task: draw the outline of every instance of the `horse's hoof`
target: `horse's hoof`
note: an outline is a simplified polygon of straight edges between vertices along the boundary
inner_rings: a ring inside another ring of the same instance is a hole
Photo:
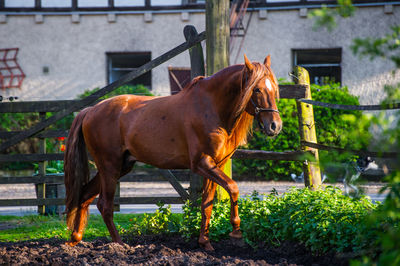
[[[72,247],[76,246],[80,241],[69,241],[65,242],[65,245]]]
[[[71,241],[74,242],[80,242],[82,240],[83,234],[80,232],[73,232],[71,235]]]
[[[231,242],[234,246],[243,247],[245,244],[243,240],[243,238],[242,234],[240,230],[237,230],[230,233],[229,234]]]
[[[241,239],[243,238],[242,233],[240,230],[234,230],[236,231],[231,231],[233,232],[229,233],[230,238]]]
[[[200,247],[204,249],[204,250],[208,252],[212,252],[215,251],[213,247],[212,246],[208,240],[207,242],[203,243],[199,243]]]

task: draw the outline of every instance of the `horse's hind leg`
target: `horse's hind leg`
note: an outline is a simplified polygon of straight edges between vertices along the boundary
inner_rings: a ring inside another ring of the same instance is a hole
[[[95,177],[90,180],[88,184],[83,187],[82,197],[80,201],[80,205],[77,211],[78,213],[75,218],[73,231],[71,235],[71,240],[65,244],[72,246],[74,246],[82,240],[83,234],[85,228],[87,223],[87,219],[88,211],[89,206],[100,192],[101,190],[102,184],[99,171],[95,176]],[[123,164],[120,171],[120,177],[130,172],[135,162],[133,158],[129,156],[125,156]],[[106,183],[112,187],[115,193],[115,184],[109,184],[106,180]],[[101,198],[104,202],[104,197],[100,196],[99,202],[100,202]],[[100,211],[99,203],[98,203],[97,205]],[[114,224],[111,219],[112,226]],[[109,229],[110,235],[112,231]],[[103,218],[104,220],[104,216],[102,212]],[[102,179],[107,179],[106,177]],[[109,224],[107,227],[109,228]]]
[[[71,246],[75,246],[77,244],[82,240],[84,229],[86,227],[87,221],[88,210],[89,206],[100,192],[100,182],[99,173],[97,173],[94,178],[89,181],[83,188],[82,199],[81,197],[80,203],[74,223],[74,226],[70,242],[65,243]]]
[[[113,242],[116,242],[122,244],[122,241],[118,233],[113,221],[113,217],[114,197],[116,186],[119,176],[119,171],[108,169],[108,171],[105,170],[99,171],[101,178],[101,189],[98,202],[97,203],[97,207],[101,214],[106,225],[108,229]]]
[[[209,232],[209,225],[212,212],[213,205],[213,201],[217,184],[209,179],[204,177],[203,184],[203,188],[201,208],[201,213],[202,217],[201,224],[200,234],[198,242],[205,250],[210,251],[214,250],[210,243],[209,236],[208,238]]]

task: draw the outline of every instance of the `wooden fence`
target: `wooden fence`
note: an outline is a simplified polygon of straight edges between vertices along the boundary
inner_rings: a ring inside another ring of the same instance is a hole
[[[172,58],[177,55],[189,49],[192,77],[199,75],[204,75],[204,59],[200,42],[205,39],[205,32],[198,34],[194,26],[186,26],[184,30],[185,42],[139,68],[129,73],[115,82],[110,84],[91,95],[81,100],[22,102],[7,102],[0,103],[0,113],[39,113],[41,121],[25,131],[5,132],[0,132],[0,153],[0,163],[23,162],[39,162],[39,174],[34,176],[10,177],[0,177],[0,184],[15,184],[34,183],[37,188],[37,199],[0,199],[0,206],[39,206],[39,213],[45,213],[45,205],[64,205],[63,174],[55,175],[46,175],[46,162],[51,161],[63,160],[63,153],[46,153],[46,138],[68,137],[68,132],[64,130],[44,130],[66,116],[97,102],[99,98]],[[121,178],[120,182],[162,181],[168,180],[180,196],[173,197],[120,197],[119,186],[116,191],[115,204],[154,204],[161,201],[167,204],[181,203],[188,199],[192,200],[197,199],[201,191],[201,179],[188,170],[171,170],[154,169],[150,170],[135,170]],[[304,153],[309,151],[316,157],[316,150],[303,145],[301,150],[297,151],[277,152],[250,150],[237,150],[232,158],[240,159],[287,160],[303,160]],[[279,86],[281,98],[298,99],[311,99],[310,88],[308,82],[297,82],[297,85],[285,85]],[[317,142],[310,134],[309,126],[304,127],[304,123],[314,123],[307,121],[313,118],[308,104],[297,101],[299,112],[299,133],[302,141]],[[39,153],[33,154],[4,154],[6,149],[30,137],[39,138]],[[311,176],[308,180],[315,183],[305,183],[308,185],[320,182],[319,171],[305,169]],[[49,198],[49,188],[58,190],[57,198]],[[181,186],[180,181],[190,181],[189,192]],[[56,113],[46,119],[47,112]],[[299,75],[305,75],[300,70]],[[310,166],[306,162],[305,167]],[[305,109],[301,106],[305,104]]]

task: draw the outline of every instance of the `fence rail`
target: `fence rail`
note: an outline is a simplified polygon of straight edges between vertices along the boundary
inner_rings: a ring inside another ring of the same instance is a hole
[[[179,54],[189,49],[191,62],[192,76],[199,75],[204,75],[204,60],[200,43],[205,37],[205,32],[198,34],[193,26],[188,26],[183,30],[187,41],[176,47],[139,68],[129,73],[113,83],[108,85],[89,96],[81,100],[30,102],[20,102],[0,103],[0,113],[39,113],[42,120],[32,127],[24,131],[0,132],[0,152],[1,152],[25,139],[32,137],[39,138],[39,154],[0,154],[0,163],[19,162],[39,162],[39,174],[35,176],[9,177],[0,177],[0,184],[11,184],[32,183],[37,186],[37,199],[20,199],[0,200],[0,206],[38,206],[43,214],[45,205],[64,205],[63,192],[55,199],[47,199],[46,186],[50,184],[63,184],[64,175],[45,175],[45,162],[63,160],[63,153],[46,154],[45,138],[67,137],[68,130],[44,130],[44,129],[70,114],[97,102],[99,98]],[[281,152],[250,150],[237,150],[231,158],[240,159],[281,160],[292,161],[303,161],[306,185],[320,184],[320,176],[318,162],[318,149],[329,149],[326,145],[318,144],[310,129],[315,124],[313,118],[312,104],[333,108],[350,108],[342,105],[321,103],[311,100],[310,86],[307,81],[308,73],[303,69],[299,69],[297,81],[304,80],[300,84],[292,85],[279,85],[281,98],[295,99],[297,104],[299,123],[299,129],[301,150]],[[153,204],[161,201],[165,203],[179,203],[187,199],[193,200],[197,198],[201,189],[200,178],[187,170],[164,170],[158,169],[148,170],[137,169],[121,178],[120,182],[169,181],[178,193],[180,197],[120,197],[118,186],[115,200],[115,204]],[[316,160],[309,163],[304,162],[304,153],[311,153]],[[180,181],[190,181],[189,192],[181,186]],[[50,111],[56,114],[46,119],[45,114]],[[371,110],[369,109],[345,109],[349,110]],[[379,156],[383,153],[377,153],[373,155]],[[337,150],[342,148],[330,147]],[[390,109],[394,109],[392,105]]]
[[[160,202],[167,204],[178,204],[183,203],[182,197],[122,197],[114,197],[114,203],[119,205],[122,204],[156,204]],[[43,206],[52,205],[65,205],[65,198],[41,198],[39,199],[0,199],[0,206],[36,206],[45,205]],[[96,198],[90,205],[94,205],[98,202]]]
[[[375,105],[347,105],[328,103],[306,99],[300,99],[297,101],[312,105],[322,107],[333,109],[346,110],[356,110],[367,111],[371,110],[378,111],[391,110],[400,109],[400,103],[394,103]],[[330,146],[322,144],[305,141],[301,141],[301,144],[305,146],[320,150],[332,151],[336,151],[340,153],[349,153],[361,156],[366,156],[384,158],[399,158],[399,152],[383,152],[379,151],[357,150],[345,149],[345,148]]]
[[[95,104],[99,98],[179,54],[189,49],[192,77],[199,75],[204,75],[204,61],[202,49],[200,42],[205,39],[205,32],[198,34],[194,26],[186,26],[184,30],[186,42],[176,47],[139,68],[127,74],[120,79],[108,85],[89,96],[80,100],[25,102],[18,102],[0,103],[0,113],[39,113],[41,121],[25,131],[0,132],[0,152],[4,152],[8,148],[30,137],[39,138],[40,149],[38,154],[0,154],[0,163],[21,162],[39,162],[39,174],[35,176],[11,177],[0,177],[0,184],[11,184],[32,183],[36,185],[38,199],[22,199],[0,200],[0,206],[38,206],[40,211],[44,213],[44,206],[48,204],[59,205],[64,203],[62,192],[57,199],[47,199],[46,187],[55,184],[63,184],[64,175],[46,175],[45,170],[46,161],[63,160],[63,153],[46,154],[45,138],[67,137],[69,131],[61,130],[45,129],[59,120],[87,106]],[[176,203],[190,198],[194,199],[198,196],[201,189],[201,180],[189,171],[175,170],[136,170],[121,178],[120,182],[163,181],[169,181],[180,197],[134,198],[119,198],[119,186],[116,193],[116,204],[155,203],[161,200],[167,203]],[[297,151],[291,152],[279,152],[259,151],[239,150],[234,154],[234,158],[247,159],[301,160],[302,152]],[[284,85],[279,87],[281,98],[298,99],[305,97],[308,85]],[[180,185],[179,181],[190,181],[189,192]],[[51,117],[45,118],[48,112],[54,113]]]
[[[299,99],[298,101],[316,106],[324,107],[333,109],[346,110],[360,110],[364,111],[371,110],[376,111],[381,110],[385,110],[400,109],[400,103],[394,103],[375,105],[348,105],[338,104],[328,103],[317,101],[305,99]]]

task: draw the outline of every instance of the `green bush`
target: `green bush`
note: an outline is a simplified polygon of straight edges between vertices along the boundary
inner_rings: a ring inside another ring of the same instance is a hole
[[[353,261],[350,265],[400,265],[400,175],[400,157],[397,155],[395,167],[393,172],[386,176],[384,180],[387,184],[384,190],[389,193],[382,205],[374,212],[369,216],[366,225],[371,228],[380,227],[376,240],[376,247],[360,261]],[[376,141],[376,146],[382,152],[390,150],[396,151],[400,151],[400,111],[396,111],[393,115],[385,119],[386,115],[382,112],[380,116],[376,117],[373,122],[375,126],[379,128],[382,132],[381,138]],[[400,102],[400,82],[394,86],[386,85],[384,88],[387,96],[383,103],[387,104]]]
[[[128,235],[128,234],[139,235],[162,234],[174,233],[179,231],[179,219],[177,215],[172,214],[171,210],[171,206],[164,207],[164,203],[157,203],[158,209],[155,213],[151,214],[144,213],[143,216],[136,217],[131,219],[131,224],[127,230],[123,230],[122,233]]]
[[[40,121],[39,114],[37,113],[0,113],[0,131],[24,131]],[[37,153],[39,148],[39,138],[28,138],[6,150],[6,154],[22,154]],[[0,169],[5,170],[14,170],[31,169],[35,168],[35,164],[28,162],[13,162],[11,163],[0,163]],[[54,124],[48,127],[46,130],[68,130],[74,117],[72,114],[58,121]],[[55,138],[46,138],[46,153],[54,153],[59,152],[59,141]],[[55,113],[50,112],[46,113],[46,119]]]
[[[239,200],[239,211],[241,219],[241,228],[245,241],[254,246],[267,244],[280,245],[281,242],[290,240],[303,243],[314,252],[324,253],[329,251],[342,252],[352,251],[357,252],[368,247],[374,240],[376,236],[376,229],[366,226],[364,222],[366,216],[377,207],[365,196],[358,200],[344,196],[340,188],[328,187],[324,190],[314,191],[307,188],[301,189],[293,188],[282,196],[275,194],[261,197],[256,192],[250,197]],[[230,204],[226,202],[221,202],[214,205],[210,226],[210,238],[215,241],[223,238],[227,238],[232,229],[229,221],[230,215]],[[186,204],[183,208],[184,212],[180,233],[186,237],[198,236],[200,228],[201,217],[199,209]]]
[[[367,147],[370,137],[368,129],[369,127],[369,120],[367,116],[363,115],[361,111],[344,111],[314,106],[314,113],[315,123],[318,143],[352,149],[364,149]],[[256,127],[247,145],[241,148],[271,151],[279,151],[298,150],[300,139],[298,128],[297,108],[295,100],[281,99],[278,103],[278,107],[281,113],[281,117],[283,122],[283,129],[281,133],[274,138],[268,138]],[[268,180],[276,180],[289,179],[291,173],[298,175],[302,172],[301,162],[285,161],[243,160],[234,160],[234,173],[239,176],[255,176],[264,178]],[[357,97],[349,94],[347,87],[341,87],[337,84],[333,84],[321,86],[312,84],[311,88],[313,100],[334,103],[352,105],[359,105]]]
[[[105,99],[113,97],[118,95],[129,94],[151,96],[153,95],[146,86],[140,84],[135,86],[129,85],[124,85],[111,92],[100,98],[101,99]],[[86,97],[99,90],[101,88],[96,88],[92,90],[86,90],[86,91],[77,97],[81,99]]]

